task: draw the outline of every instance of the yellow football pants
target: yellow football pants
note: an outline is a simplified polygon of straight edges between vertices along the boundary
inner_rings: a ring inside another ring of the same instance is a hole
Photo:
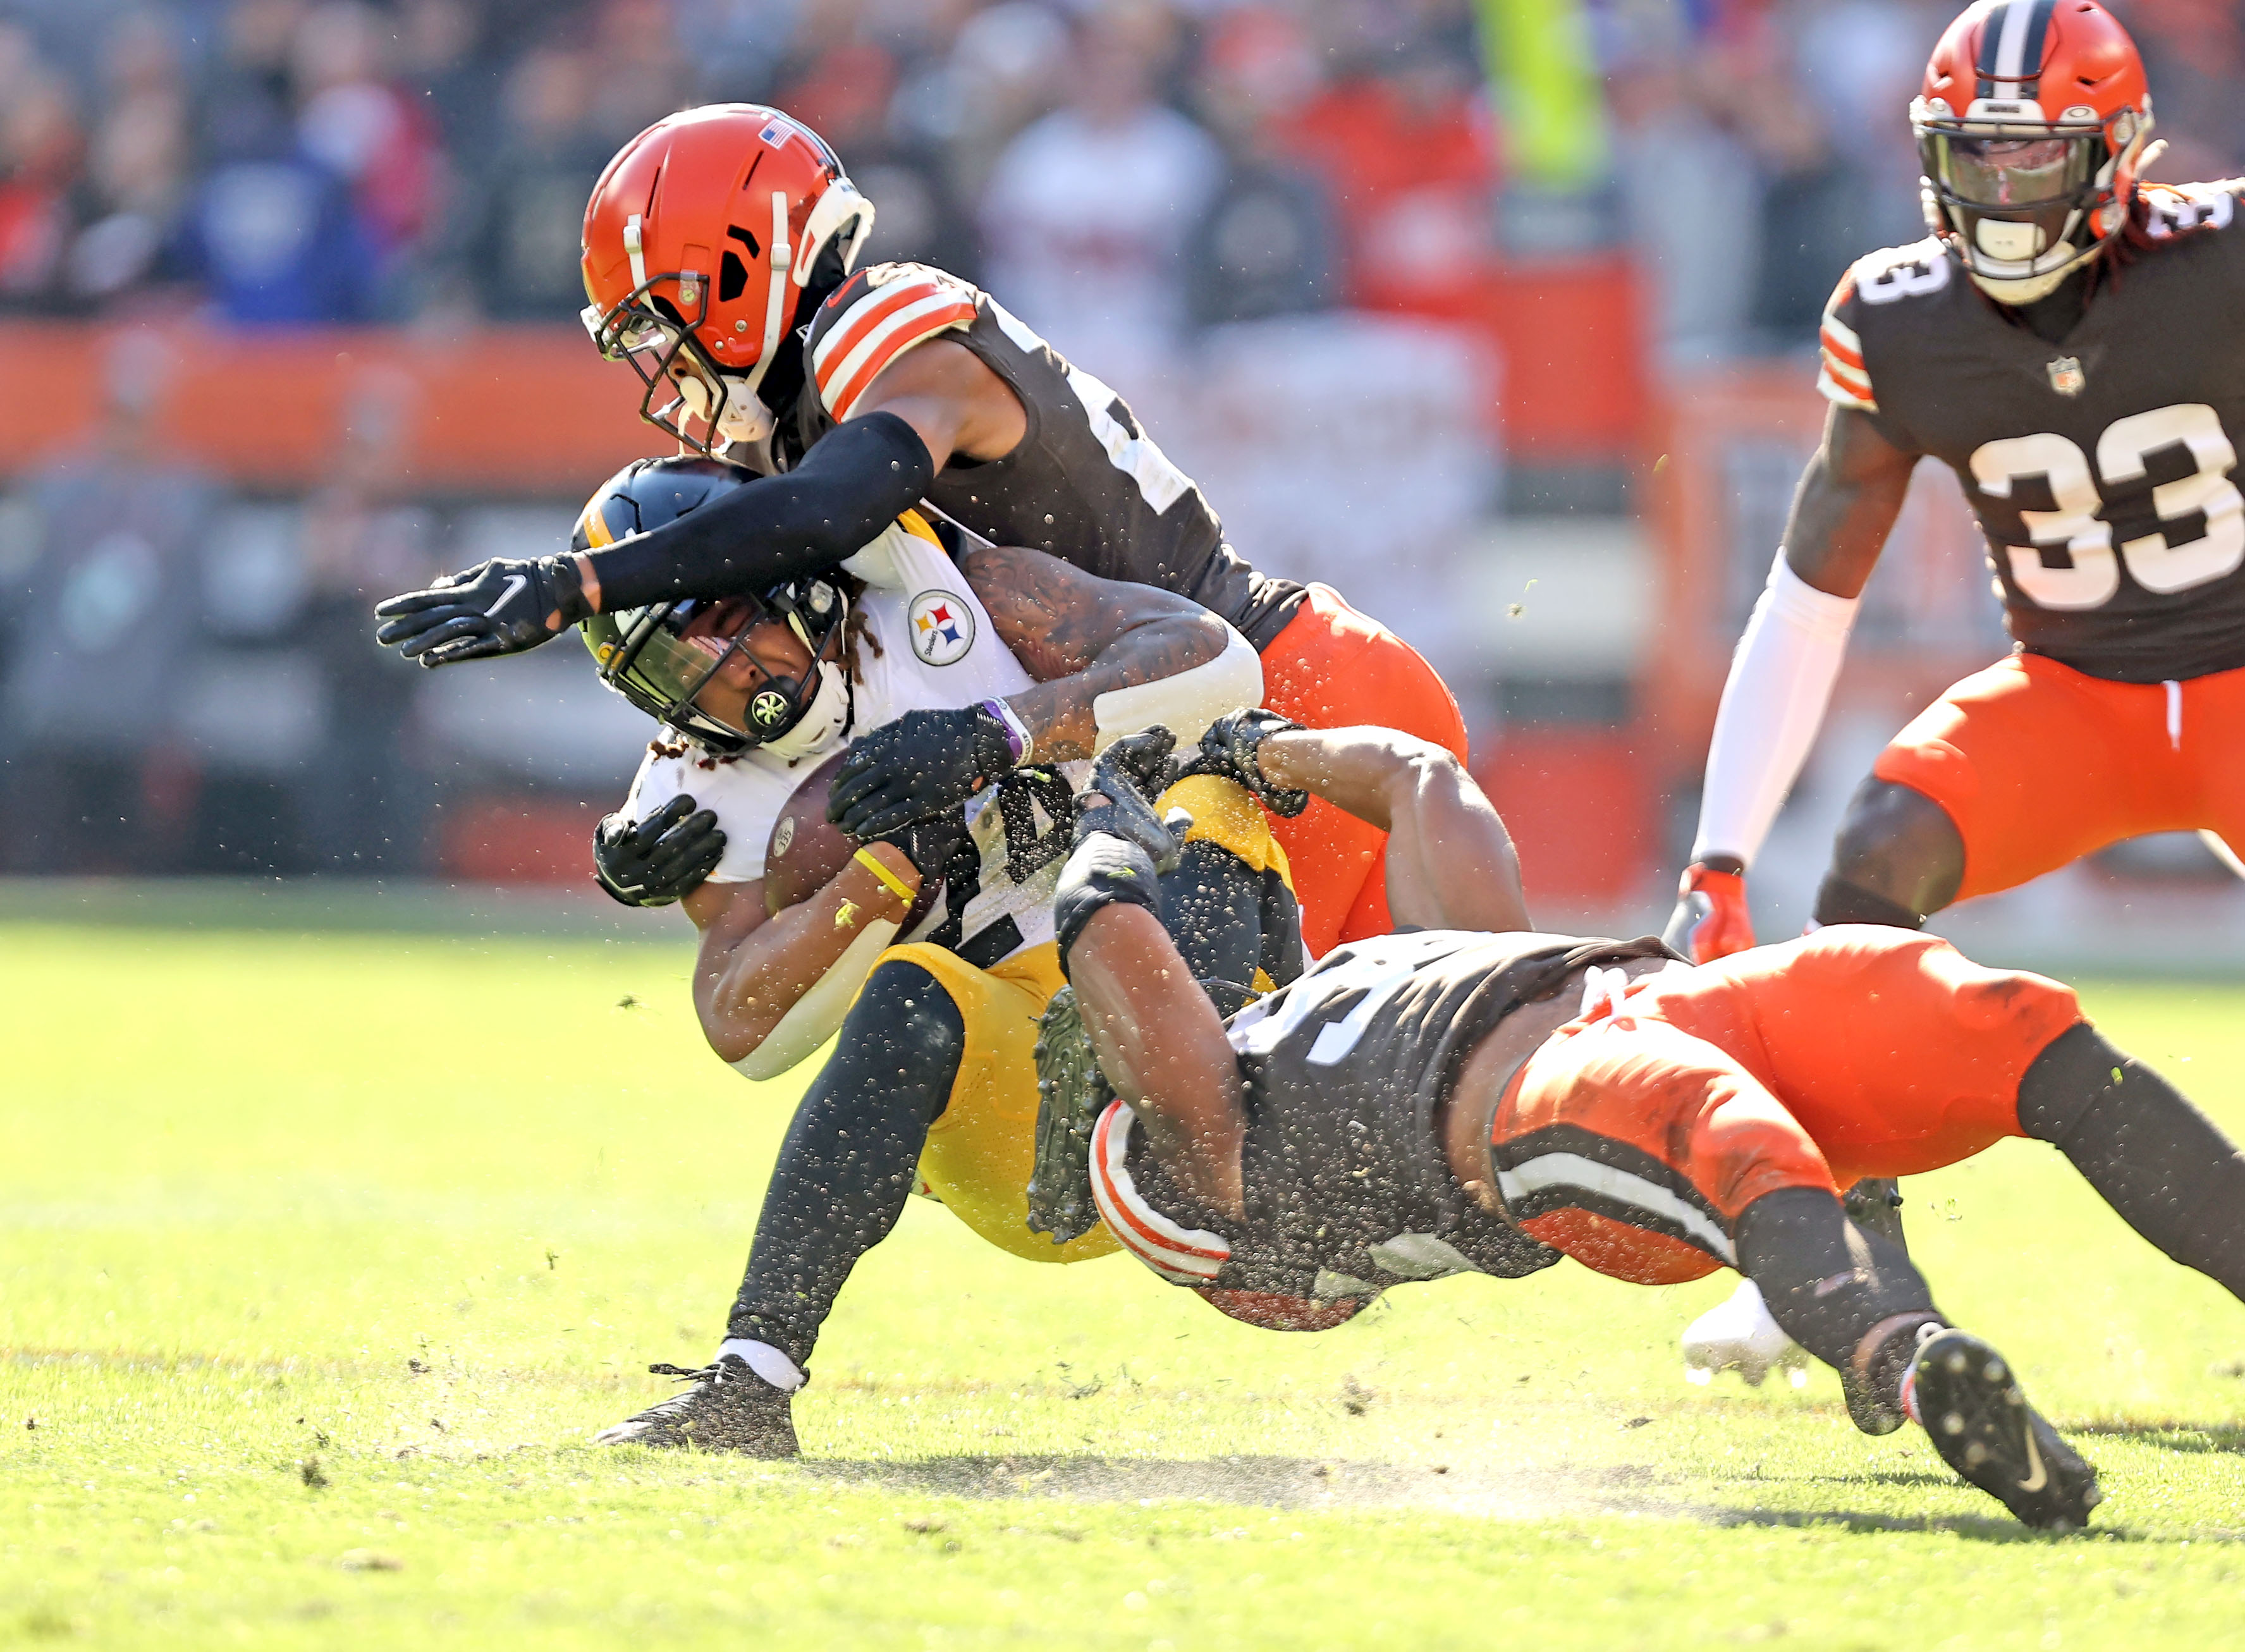
[[[953,999],[965,1029],[965,1051],[945,1112],[931,1128],[919,1163],[920,1180],[967,1227],[996,1247],[1031,1261],[1068,1263],[1102,1256],[1118,1248],[1103,1223],[1061,1247],[1027,1226],[1027,1188],[1034,1165],[1038,1096],[1034,1053],[1040,1017],[1062,984],[1055,944],[1048,942],[1014,955],[987,970],[978,969],[946,949],[919,942],[889,948],[875,964],[905,960],[930,974]],[[1285,856],[1269,830],[1267,816],[1250,795],[1232,782],[1196,775],[1170,787],[1159,802],[1161,811],[1182,806],[1195,817],[1187,841],[1211,841],[1233,853],[1257,873],[1273,869],[1288,877]]]

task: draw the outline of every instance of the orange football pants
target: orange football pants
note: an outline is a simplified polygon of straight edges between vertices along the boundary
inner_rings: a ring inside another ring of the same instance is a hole
[[[2211,829],[2245,855],[2245,668],[2161,685],[2126,684],[2092,677],[2040,655],[2014,655],[1954,685],[1901,732],[1873,766],[1877,778],[1909,787],[1937,802],[1957,825],[1966,850],[1959,900],[2011,888],[2112,843],[2133,836],[2167,830]]]
[[[1331,587],[1317,583],[1262,657],[1267,708],[1310,728],[1374,725],[1420,736],[1467,759],[1467,735],[1457,701],[1432,667],[1401,638],[1352,607]],[[1300,908],[1304,943],[1313,958],[1344,942],[1390,933],[1394,928],[1386,897],[1383,833],[1315,797],[1299,817],[1272,819],[1272,830],[1286,854]]]
[[[2052,1040],[2084,1018],[2071,990],[2038,975],[1982,968],[1936,938],[1883,926],[1838,924],[1794,940],[1638,978],[1621,999],[1560,1029],[1532,1054],[1499,1104],[1491,1129],[1491,1156],[1502,1198],[1523,1229],[1605,1275],[1648,1285],[1691,1280],[1736,1262],[1733,1242],[1738,1215],[1764,1194],[1796,1186],[1837,1191],[1861,1178],[1920,1175],[1969,1157],[2018,1134],[2018,1090],[2028,1066]]]

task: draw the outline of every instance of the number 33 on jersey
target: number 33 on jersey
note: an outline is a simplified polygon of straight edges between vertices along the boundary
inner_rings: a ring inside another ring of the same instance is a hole
[[[1931,240],[1862,258],[1842,281],[1823,319],[1821,389],[1830,400],[1871,416],[1897,448],[1936,456],[1956,471],[1983,526],[2011,635],[2028,649],[2106,680],[2149,683],[2245,667],[2245,500],[2233,478],[2245,424],[2245,226],[2236,222],[2239,181],[2175,189],[2147,186],[2147,245],[2116,270],[2106,270],[2074,330],[2053,346],[1977,292],[1950,253]]]

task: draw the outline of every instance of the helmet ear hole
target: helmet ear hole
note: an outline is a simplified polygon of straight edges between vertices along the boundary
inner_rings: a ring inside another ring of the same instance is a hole
[[[721,302],[729,303],[738,299],[745,290],[749,280],[747,268],[738,255],[729,249],[723,253],[720,268],[719,297]]]

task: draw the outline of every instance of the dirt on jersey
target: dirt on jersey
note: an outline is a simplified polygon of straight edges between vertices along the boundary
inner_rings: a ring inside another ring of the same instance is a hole
[[[1822,391],[1831,400],[1870,414],[1897,447],[1938,457],[1955,470],[1982,525],[2011,633],[2021,647],[2096,677],[2140,684],[2245,667],[2245,502],[2233,476],[2245,429],[2245,226],[2237,223],[2240,181],[2147,192],[2149,243],[2104,270],[2079,322],[2059,344],[2049,343],[1973,287],[1955,254],[1936,239],[1868,255],[1843,280],[1824,319]]]
[[[1308,1297],[1367,1294],[1399,1282],[1467,1271],[1515,1277],[1552,1264],[1557,1255],[1467,1199],[1449,1170],[1440,1137],[1441,1111],[1463,1061],[1508,1014],[1557,988],[1589,965],[1671,953],[1657,940],[1611,941],[1543,935],[1426,930],[1341,945],[1289,985],[1231,1018],[1229,1034],[1249,1085],[1250,1122],[1242,1160],[1245,1221],[1199,1207],[1169,1183],[1135,1132],[1129,1162],[1137,1188],[1164,1215],[1224,1236],[1231,1254],[1218,1285]]]

